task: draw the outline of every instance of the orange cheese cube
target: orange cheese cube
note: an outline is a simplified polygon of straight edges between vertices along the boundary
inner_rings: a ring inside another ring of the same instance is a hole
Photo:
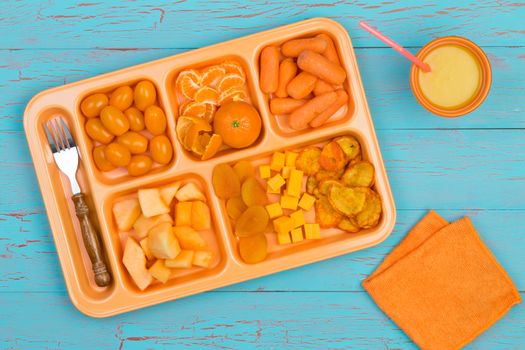
[[[292,219],[293,223],[293,227],[296,228],[304,225],[305,224],[305,220],[303,211],[300,209],[290,214],[290,218]]]
[[[281,188],[286,182],[280,174],[277,174],[267,181],[267,185],[273,190],[277,190]]]
[[[315,223],[317,224],[305,224],[304,227],[305,231],[305,235],[306,239],[320,239],[320,228],[319,224]]]
[[[287,216],[281,216],[273,221],[274,230],[279,234],[284,234],[284,233],[288,234],[293,228],[293,222],[291,218]]]
[[[281,192],[281,188],[274,189],[272,188],[268,185],[267,186],[267,193],[270,194],[279,194],[280,196]]]
[[[298,153],[287,151],[285,153],[285,165],[289,167],[295,167],[296,160],[298,156]]]
[[[291,170],[295,169],[295,167],[285,166],[282,169],[281,173],[283,178],[286,179],[288,179],[290,175],[291,171]]]
[[[283,215],[283,212],[281,207],[279,203],[278,202],[267,205],[265,207],[268,213],[270,218],[273,219]]]
[[[271,176],[271,170],[269,165],[263,165],[259,166],[259,171],[260,177],[264,179],[266,178],[270,178]]]
[[[303,232],[301,227],[297,227],[291,231],[291,238],[293,243],[299,242],[303,240]]]
[[[272,157],[270,165],[270,169],[279,172],[285,164],[285,154],[281,152],[275,152]]]
[[[278,244],[282,245],[285,244],[289,244],[291,243],[290,234],[286,232],[287,233],[278,233],[277,236]]]
[[[303,194],[298,204],[300,208],[304,209],[304,210],[308,211],[311,209],[315,202],[315,197],[314,197],[307,193],[303,193]]]
[[[290,173],[286,190],[287,195],[290,196],[295,197],[299,197],[301,193],[302,181],[303,175],[303,171],[295,169],[293,169]]]
[[[283,209],[289,209],[296,210],[297,208],[298,202],[298,198],[285,195],[281,196],[280,204]]]

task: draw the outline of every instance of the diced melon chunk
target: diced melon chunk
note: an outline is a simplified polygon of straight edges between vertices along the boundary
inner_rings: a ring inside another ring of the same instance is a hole
[[[291,232],[291,238],[293,243],[299,242],[303,240],[303,232],[301,227],[296,227],[298,228],[294,228]]]
[[[143,250],[147,260],[154,260],[155,258],[151,252],[148,245],[148,236],[140,241],[140,245]]]
[[[159,189],[161,197],[165,203],[168,207],[175,196],[181,185],[181,184],[180,180],[176,182],[163,186]]]
[[[305,233],[305,238],[308,239],[319,239],[321,238],[320,233],[320,226],[318,223],[312,224],[308,224],[308,223],[304,225]]]
[[[278,233],[289,233],[293,228],[293,222],[291,218],[287,216],[281,216],[273,221],[274,230]]]
[[[178,241],[173,232],[173,228],[170,223],[161,223],[149,230],[148,242],[148,246],[150,250],[152,255],[159,259],[173,259],[179,254],[181,249]]]
[[[280,204],[283,209],[289,209],[296,210],[297,208],[298,202],[298,198],[289,196],[288,195],[284,195],[282,196],[281,197]]]
[[[137,242],[132,238],[128,237],[125,247],[123,257],[123,263],[135,283],[140,290],[143,290],[149,286],[153,279],[150,273],[146,267],[146,258],[144,252]]]
[[[178,202],[175,207],[175,225],[178,226],[191,226],[192,224],[192,210],[193,202],[189,201],[191,202]]]
[[[304,209],[304,210],[308,211],[311,209],[315,202],[315,197],[314,197],[307,193],[303,193],[303,194],[298,204],[300,208]]]
[[[213,255],[212,252],[208,251],[200,250],[202,251],[195,251],[193,257],[192,264],[196,266],[207,268],[210,266]]]
[[[270,164],[270,169],[279,172],[285,164],[285,154],[281,152],[275,152],[272,157]]]
[[[285,165],[289,167],[295,167],[296,160],[298,156],[298,153],[293,152],[289,151],[286,151],[285,154]]]
[[[201,236],[199,233],[192,228],[187,226],[183,226],[179,227],[178,226],[173,228],[173,231],[183,249],[190,250],[201,250],[205,249],[207,245],[205,240]]]
[[[141,210],[140,205],[138,199],[134,198],[130,198],[115,203],[112,209],[114,217],[118,227],[119,231],[128,231],[132,228],[134,223],[141,214]]]
[[[138,196],[142,212],[145,217],[150,217],[162,214],[169,213],[169,207],[165,204],[160,195],[160,192],[158,188],[153,188],[149,189],[138,189]]]
[[[173,259],[169,259],[165,260],[165,265],[170,268],[177,268],[184,269],[191,268],[194,254],[194,250],[183,250]]]
[[[135,235],[140,238],[146,237],[150,229],[162,222],[167,222],[172,223],[172,217],[168,214],[163,214],[155,216],[149,218],[142,215],[136,220],[133,226],[135,230]]]
[[[269,215],[270,219],[273,219],[283,215],[283,212],[281,207],[279,203],[277,202],[270,204],[265,207]]]
[[[204,195],[195,183],[191,182],[189,182],[180,188],[177,192],[175,196],[178,201],[188,201],[197,200],[206,201],[206,197]]]
[[[263,179],[272,177],[271,176],[271,170],[269,165],[262,165],[260,166],[259,167],[259,171],[260,177]]]
[[[302,182],[303,176],[303,171],[295,169],[292,169],[289,176],[286,191],[287,195],[295,197],[299,197],[301,193]]]
[[[300,209],[290,214],[290,218],[292,219],[293,223],[293,227],[296,228],[304,225],[305,223],[304,212]]]
[[[191,209],[191,226],[196,230],[205,230],[210,229],[211,225],[211,220],[210,211],[206,203],[199,201],[193,201]]]
[[[277,233],[277,236],[278,244],[282,245],[285,244],[289,244],[291,243],[290,234],[287,232],[283,233]]]
[[[280,189],[286,182],[280,174],[277,174],[271,178],[267,181],[267,185],[272,189],[275,190]]]
[[[170,268],[166,267],[163,259],[158,259],[148,270],[151,275],[156,279],[163,283],[165,283],[169,278],[171,274],[171,272]]]

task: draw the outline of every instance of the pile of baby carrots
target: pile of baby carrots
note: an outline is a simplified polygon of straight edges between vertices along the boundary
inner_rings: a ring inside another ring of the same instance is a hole
[[[261,51],[260,66],[260,85],[262,92],[270,94],[270,111],[276,115],[289,115],[289,124],[292,129],[299,130],[309,127],[316,128],[323,124],[348,101],[348,96],[342,85],[346,79],[346,72],[341,66],[338,54],[332,39],[327,34],[320,34],[314,37],[289,40],[279,47],[275,46],[267,46]]]

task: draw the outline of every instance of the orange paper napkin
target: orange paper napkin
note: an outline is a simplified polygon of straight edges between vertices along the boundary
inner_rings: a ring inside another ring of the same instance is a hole
[[[430,211],[410,232],[406,237],[384,260],[374,273],[363,282],[363,286],[382,310],[422,349],[435,349],[444,350],[461,348],[472,340],[498,320],[514,305],[522,301],[519,294],[509,277],[482,241],[467,216],[449,224],[434,211]]]

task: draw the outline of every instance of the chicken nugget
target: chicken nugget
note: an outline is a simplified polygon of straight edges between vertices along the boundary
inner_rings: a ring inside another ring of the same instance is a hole
[[[316,222],[320,224],[321,227],[325,228],[336,227],[342,219],[342,215],[333,208],[328,200],[327,196],[321,196],[316,200],[315,204]]]
[[[321,154],[321,149],[318,147],[308,147],[303,149],[299,155],[296,161],[296,165],[297,169],[302,170],[304,174],[308,176],[315,175],[320,169],[319,158]]]
[[[374,181],[374,176],[375,172],[374,167],[370,162],[366,161],[359,161],[354,164],[350,164],[345,171],[341,179],[343,183],[347,186],[354,187],[369,187],[373,185]]]
[[[331,141],[324,146],[322,150],[321,154],[319,158],[319,162],[322,168],[329,171],[337,171],[342,169],[345,167],[346,161],[345,155],[340,145],[336,141]]]

